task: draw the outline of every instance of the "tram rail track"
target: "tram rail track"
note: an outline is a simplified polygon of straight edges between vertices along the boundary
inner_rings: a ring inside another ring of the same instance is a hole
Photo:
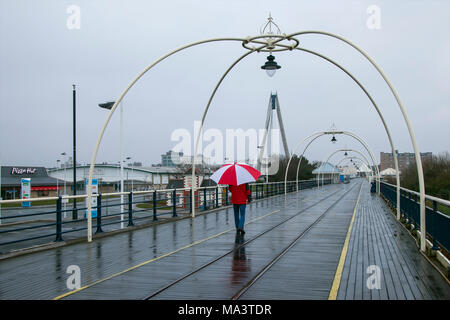
[[[232,229],[229,229],[200,240],[194,242],[170,252],[161,255],[157,257],[140,263],[136,265],[121,271],[115,273],[106,277],[85,285],[79,288],[59,295],[53,298],[53,300],[57,300],[64,299],[70,296],[75,295],[78,293],[97,286],[107,281],[127,273],[148,264],[159,260],[177,253],[182,251],[193,246],[200,244],[232,231]],[[273,214],[281,210],[276,210],[274,211],[263,215],[246,223],[246,225],[253,223],[257,221]],[[338,190],[322,198],[316,203],[314,205],[341,191],[342,190]],[[285,206],[289,204],[286,203],[286,199],[279,199],[280,205],[283,201]],[[308,196],[301,202],[311,200]],[[298,198],[296,201],[298,206]]]
[[[307,210],[317,205],[323,201],[342,191],[338,190],[317,201],[285,219],[282,221],[259,233],[250,239],[247,240],[238,246],[224,253],[212,260],[189,272],[150,294],[142,298],[142,300],[149,300],[161,294],[172,287],[180,283],[184,280],[197,273],[209,266],[219,261],[229,255],[242,248],[271,231],[277,228],[305,212]],[[313,222],[304,230],[286,247],[273,259],[265,266],[249,281],[238,291],[231,298],[231,300],[237,300],[257,281],[283,256],[305,235],[338,203],[351,191],[357,186],[355,185],[342,193],[339,198],[335,201]]]
[[[285,255],[288,251],[296,245],[298,241],[304,237],[317,223],[321,221],[332,208],[343,199],[345,195],[355,188],[354,186],[344,194],[335,202],[322,214],[302,232],[287,246],[261,270],[236,293],[232,298],[232,300],[238,300],[244,293],[248,291],[250,287],[260,279],[269,269]],[[361,193],[361,187],[359,191]]]

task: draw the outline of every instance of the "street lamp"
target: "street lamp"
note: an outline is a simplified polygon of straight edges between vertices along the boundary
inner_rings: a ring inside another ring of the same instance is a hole
[[[56,188],[57,192],[57,196],[59,196],[59,180],[60,179],[56,178],[57,182],[57,190]],[[56,161],[57,162],[56,169],[58,169],[58,165],[60,161],[58,158]]]
[[[73,117],[73,196],[76,196],[77,192],[77,186],[76,179],[77,181],[76,166],[77,166],[76,161],[76,86],[77,85],[73,84]],[[78,218],[77,201],[74,197],[73,202],[72,220],[77,220]]]
[[[333,134],[333,136],[331,140],[332,143],[336,143],[337,141],[337,140]]]
[[[271,77],[275,74],[276,70],[281,68],[274,59],[276,58],[274,56],[270,54],[267,58],[267,60],[263,66],[261,66],[261,69],[264,69],[269,77]]]
[[[60,155],[64,157],[64,195],[67,195],[66,190],[66,171],[67,163],[66,156],[66,152],[64,152]],[[66,207],[67,199],[63,199],[64,209],[64,217],[66,217]]]
[[[132,185],[131,191],[135,190],[134,189],[133,176],[133,163],[131,163],[132,173],[131,177]],[[133,159],[130,157],[125,158],[128,160],[129,160]]]
[[[121,181],[120,186],[120,190],[121,194],[124,190],[123,167],[123,135],[123,113],[122,104],[120,104],[120,159],[119,163],[120,167],[120,179]],[[115,101],[110,101],[112,102],[109,102],[98,104],[99,107],[106,109],[111,110],[111,109],[115,103]],[[121,220],[123,220],[124,208],[123,204],[124,202],[124,197],[122,193],[120,197],[121,201]],[[121,228],[123,228],[123,222],[121,222]]]

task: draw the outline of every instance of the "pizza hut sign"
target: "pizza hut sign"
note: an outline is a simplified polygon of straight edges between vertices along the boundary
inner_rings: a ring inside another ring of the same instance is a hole
[[[19,168],[13,167],[10,174],[15,175],[32,174],[34,174],[36,172],[36,168]]]

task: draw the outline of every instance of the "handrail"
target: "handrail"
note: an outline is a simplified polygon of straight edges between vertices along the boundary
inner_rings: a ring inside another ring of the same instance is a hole
[[[51,200],[56,201],[60,198],[55,196],[51,197],[43,197],[24,199],[18,199],[0,200],[0,205],[5,204],[20,203],[24,202],[45,201],[49,201]],[[190,191],[192,188],[173,188],[171,189],[149,190],[137,191],[133,191],[133,195],[150,194],[156,191],[157,192],[173,192],[174,190],[179,191]],[[61,196],[61,199],[80,199],[85,198],[89,195],[86,194],[76,195],[77,196],[69,195],[65,195]],[[102,192],[102,196],[110,196],[129,195],[130,191],[125,192],[103,193]],[[272,182],[257,182],[249,184],[250,186],[255,185],[264,185],[269,184],[284,183],[284,181],[274,181]],[[216,186],[199,187],[195,190],[210,189],[218,187],[223,188],[228,185],[218,185]],[[315,179],[311,179],[307,180],[300,180],[297,182],[308,181],[315,181]],[[287,183],[297,183],[293,180],[291,181],[287,181]],[[92,196],[97,197],[100,195],[98,194],[92,194]]]
[[[132,192],[100,193],[91,195],[97,198],[97,203],[90,207],[94,210],[96,224],[83,226],[87,219],[87,206],[75,209],[84,213],[82,218],[69,220],[65,213],[73,210],[63,207],[63,199],[76,198],[90,199],[87,195],[66,196],[7,200],[1,202],[6,203],[34,202],[52,199],[56,208],[50,211],[46,208],[41,210],[28,212],[20,209],[16,212],[8,212],[7,216],[0,217],[0,222],[5,221],[0,227],[0,248],[11,250],[29,248],[32,240],[31,245],[49,243],[49,237],[55,237],[54,242],[65,241],[63,236],[70,233],[72,237],[76,237],[82,231],[95,228],[97,233],[108,232],[134,226],[137,221],[144,223],[158,221],[158,217],[171,214],[172,219],[180,214],[191,214],[193,208],[205,211],[230,205],[229,195],[222,192],[227,189],[228,185],[217,185],[197,188],[194,197],[194,201],[190,201],[192,188],[149,190]],[[283,194],[284,181],[251,183],[251,190],[256,200]],[[300,181],[301,189],[313,188],[315,184],[314,179]],[[296,181],[290,181],[288,187],[290,192],[295,192]],[[119,195],[127,195],[126,199],[120,200]],[[150,204],[150,206],[139,206],[139,204]],[[33,230],[32,235],[27,231]],[[109,203],[109,199],[116,200]],[[182,190],[182,194],[176,192]]]
[[[425,198],[432,201],[435,201],[447,206],[450,206],[450,201],[432,196],[428,195],[425,195]],[[409,189],[403,188],[405,187],[400,187],[400,189],[411,193],[416,195],[420,196],[420,193]],[[383,181],[381,181],[381,183],[394,187],[396,187],[397,186]]]

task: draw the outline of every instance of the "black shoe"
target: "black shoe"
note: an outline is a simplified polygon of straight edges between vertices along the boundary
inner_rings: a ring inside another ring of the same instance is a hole
[[[239,229],[239,231],[242,235],[246,233],[245,232],[243,229]]]

